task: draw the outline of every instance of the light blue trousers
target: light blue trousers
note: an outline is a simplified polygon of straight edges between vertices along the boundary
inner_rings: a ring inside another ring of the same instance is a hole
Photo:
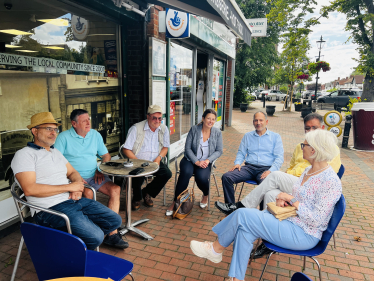
[[[237,278],[240,280],[244,280],[252,248],[256,239],[261,238],[278,246],[293,250],[305,250],[313,248],[320,240],[305,233],[300,227],[287,220],[280,221],[267,211],[259,211],[258,209],[240,208],[231,214],[211,229],[218,235],[218,242],[224,247],[228,247],[233,241],[233,254],[228,276]]]

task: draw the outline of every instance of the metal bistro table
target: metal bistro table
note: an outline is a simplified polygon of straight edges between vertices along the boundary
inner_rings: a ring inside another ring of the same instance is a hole
[[[141,177],[151,175],[159,170],[159,165],[156,163],[150,161],[138,159],[130,159],[133,163],[133,167],[124,167],[123,163],[128,161],[124,159],[120,159],[109,161],[111,162],[115,162],[123,164],[117,167],[111,166],[105,164],[101,164],[98,169],[104,174],[112,176],[122,177],[128,179],[127,190],[127,221],[126,225],[121,225],[121,230],[118,232],[123,235],[130,231],[134,232],[148,240],[152,240],[153,237],[134,227],[140,224],[148,221],[150,219],[144,219],[131,223],[131,213],[132,181],[132,177]],[[145,162],[149,162],[149,166],[143,167],[145,171],[143,173],[136,175],[129,175],[129,171],[130,172],[135,169],[140,167]]]

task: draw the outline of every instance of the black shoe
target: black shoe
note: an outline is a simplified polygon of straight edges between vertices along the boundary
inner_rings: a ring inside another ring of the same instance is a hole
[[[273,251],[269,249],[264,245],[266,244],[262,243],[257,247],[257,249],[253,257],[253,259],[257,259],[269,254]],[[251,255],[252,256],[254,250],[252,250]]]
[[[237,204],[241,202],[239,202],[235,204],[231,203],[224,203],[217,201],[215,203],[216,208],[226,215],[228,215],[235,211],[236,210],[242,207],[245,207],[241,204]]]
[[[115,233],[117,234],[109,235],[111,236],[108,235],[105,237],[104,242],[105,245],[112,246],[120,249],[124,249],[129,247],[129,245],[125,240],[124,242],[119,234],[120,233]]]

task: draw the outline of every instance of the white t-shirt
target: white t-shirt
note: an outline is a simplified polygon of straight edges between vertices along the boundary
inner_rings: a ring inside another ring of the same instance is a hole
[[[36,183],[50,185],[62,185],[70,183],[67,177],[67,169],[66,165],[68,162],[64,156],[55,148],[51,147],[49,151],[32,143],[26,147],[18,151],[17,151],[11,163],[11,167],[15,175],[21,172],[36,172]],[[69,199],[69,192],[65,192],[63,193],[48,197],[42,197],[26,196],[27,201],[32,204],[45,208],[49,208]],[[32,216],[35,212],[39,212],[37,210],[31,209]]]

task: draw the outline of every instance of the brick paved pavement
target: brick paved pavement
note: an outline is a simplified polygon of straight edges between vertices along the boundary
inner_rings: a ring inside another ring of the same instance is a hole
[[[133,219],[150,218],[149,222],[138,227],[156,238],[151,241],[145,241],[131,234],[125,235],[131,247],[121,251],[102,246],[100,251],[132,261],[134,265],[134,275],[137,281],[148,280],[182,280],[186,281],[201,280],[222,280],[227,275],[232,253],[230,248],[224,254],[223,262],[217,264],[195,257],[189,249],[189,243],[191,239],[205,240],[214,240],[211,228],[223,218],[213,205],[210,212],[200,209],[197,201],[191,214],[184,221],[172,220],[164,215],[166,207],[162,206],[162,194],[156,199],[154,208],[147,208],[142,206],[140,211],[133,213]],[[374,280],[374,249],[372,241],[374,220],[372,199],[374,194],[374,182],[368,178],[374,174],[374,154],[349,150],[341,150],[341,159],[346,168],[343,180],[343,190],[347,203],[346,213],[336,232],[337,248],[334,249],[331,242],[324,254],[317,258],[322,266],[324,280]],[[262,106],[256,101],[246,114],[234,110],[232,126],[223,132],[224,142],[224,154],[217,162],[218,183],[221,193],[219,198],[213,185],[213,196],[212,201],[223,199],[220,175],[228,170],[232,165],[241,139],[244,133],[252,129],[252,114]],[[277,110],[274,117],[269,117],[269,129],[281,134],[285,151],[285,161],[281,169],[286,170],[296,144],[303,141],[303,123],[299,113],[291,112],[281,112],[281,104],[277,103]],[[265,280],[289,280],[293,273],[302,269],[302,260],[298,257],[287,255],[274,255],[271,259],[265,276]],[[16,232],[0,240],[0,281],[9,280],[13,267],[11,259],[14,261],[21,234]],[[17,280],[37,280],[33,266],[26,249],[22,256],[17,276]],[[246,280],[257,280],[261,272],[265,259],[258,259],[247,270]],[[309,259],[306,272],[312,279],[316,279],[318,272],[316,267]],[[174,179],[167,184],[167,205],[172,201]],[[244,194],[248,193],[253,187],[246,184]],[[359,242],[353,240],[353,236],[360,236],[363,240]],[[99,196],[99,200],[105,204],[107,199],[103,196]],[[121,215],[125,219],[125,208],[121,206]],[[201,193],[197,188],[196,190],[198,201]],[[125,207],[125,198],[120,203]]]

